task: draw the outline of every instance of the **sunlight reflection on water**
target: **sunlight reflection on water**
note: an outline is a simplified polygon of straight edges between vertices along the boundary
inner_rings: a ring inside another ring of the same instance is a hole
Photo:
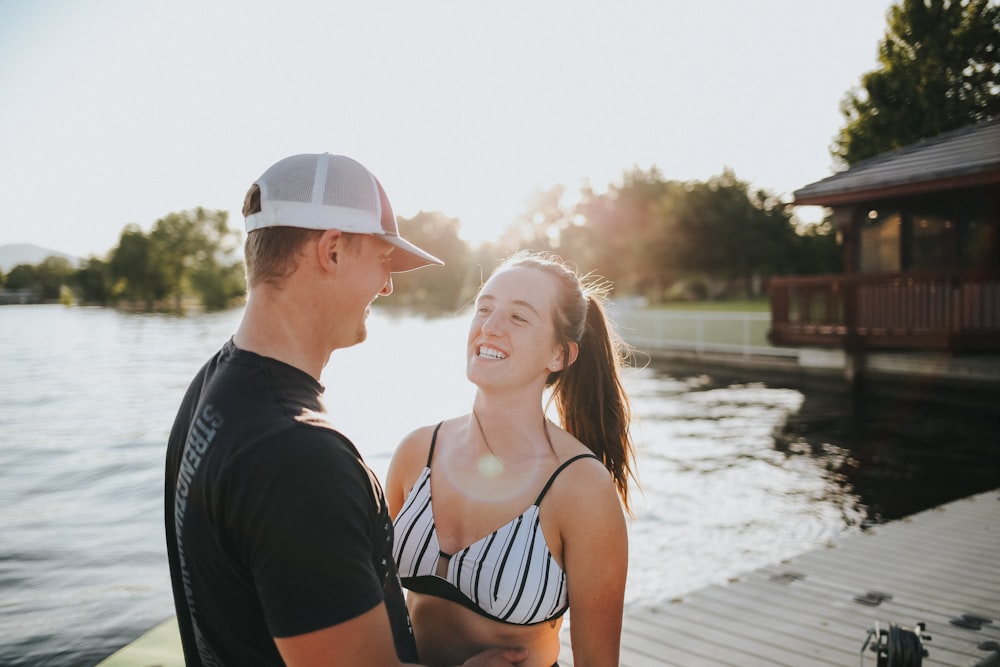
[[[643,492],[638,498],[632,530],[628,601],[661,601],[710,583],[718,583],[748,569],[781,560],[823,542],[864,520],[864,510],[827,475],[822,463],[808,457],[775,451],[774,434],[801,405],[804,397],[796,390],[767,387],[761,384],[701,389],[705,380],[678,381],[646,368],[629,376],[628,387],[639,422],[636,431],[640,448],[639,469]]]

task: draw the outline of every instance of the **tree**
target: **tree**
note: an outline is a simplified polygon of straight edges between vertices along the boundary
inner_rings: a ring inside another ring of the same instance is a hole
[[[208,311],[221,310],[231,306],[233,302],[244,295],[246,290],[245,275],[242,263],[238,261],[223,263],[213,260],[204,262],[194,269],[190,277],[191,288],[200,298],[202,306]]]
[[[506,249],[508,253],[524,249],[558,252],[562,251],[562,236],[566,229],[571,226],[574,210],[572,206],[567,206],[564,199],[568,189],[563,185],[558,184],[546,190],[536,190],[526,197],[526,208],[506,229],[500,238],[499,245]]]
[[[176,311],[182,311],[182,296],[193,291],[200,294],[204,306],[214,309],[223,308],[236,290],[241,294],[244,286],[235,280],[237,271],[234,267],[240,263],[233,258],[240,239],[240,232],[228,229],[228,213],[222,210],[212,211],[199,207],[189,211],[171,213],[157,221],[149,235],[151,256],[168,294],[174,297]]]
[[[156,301],[164,299],[169,293],[168,283],[155,263],[151,240],[136,224],[129,224],[123,229],[118,245],[112,252],[109,264],[112,276],[115,282],[115,293],[129,301],[144,303],[146,310],[152,310]]]
[[[5,284],[7,289],[22,289],[39,288],[36,266],[28,264],[18,264],[13,267],[7,275]]]
[[[830,150],[836,159],[848,165],[947,131],[997,116],[1000,112],[1000,6],[993,0],[903,0],[889,9],[887,30],[879,48],[878,60],[880,68],[863,75],[860,89],[849,90],[840,104],[846,122]]]
[[[706,182],[665,180],[655,168],[645,171],[635,169],[625,173],[621,184],[612,186],[606,196],[584,191],[574,218],[583,217],[584,225],[573,224],[562,229],[561,245],[574,254],[579,266],[592,267],[615,284],[617,292],[642,294],[655,303],[667,298],[683,281],[697,286],[696,296],[704,296],[713,291],[723,295],[737,290],[749,296],[759,291],[757,279],[788,270],[794,230],[786,205],[764,190],[753,192],[728,169]],[[717,288],[709,291],[707,282],[717,283]]]
[[[43,300],[54,300],[60,298],[63,288],[67,287],[74,273],[74,268],[67,258],[55,256],[49,256],[36,266],[36,276]]]
[[[701,291],[721,296],[731,296],[735,293],[748,297],[756,295],[759,285],[757,279],[786,271],[794,232],[786,206],[765,190],[751,192],[748,184],[740,180],[727,168],[722,174],[707,181],[678,184],[659,203],[661,222],[658,233],[652,239],[649,251],[658,255],[671,265],[672,274],[663,273],[662,287],[671,285],[667,277],[695,279],[716,283],[715,289]]]
[[[605,195],[596,194],[588,188],[581,192],[581,199],[572,216],[573,224],[564,230],[566,238],[564,245],[571,250],[578,265],[585,270],[592,269],[614,284],[617,291],[627,293],[647,293],[657,301],[660,284],[672,281],[672,241],[666,240],[664,226],[669,216],[664,213],[671,207],[663,203],[684,187],[678,182],[665,180],[656,166],[646,170],[636,167],[624,172],[621,183],[611,185]]]
[[[73,283],[77,290],[77,297],[81,303],[105,306],[110,302],[113,294],[112,287],[112,278],[109,263],[91,256],[82,267],[77,270],[73,278]]]
[[[808,226],[798,231],[794,238],[791,253],[791,273],[797,275],[820,274],[836,274],[843,273],[844,256],[843,251],[837,240],[837,232],[832,222],[832,218],[828,215],[823,221]]]
[[[387,303],[396,305],[413,306],[432,312],[453,311],[471,297],[478,285],[470,276],[470,255],[468,246],[459,236],[460,222],[455,218],[451,218],[440,212],[420,212],[411,219],[399,217],[398,224],[401,234],[410,241],[444,261],[445,267],[433,267],[417,272],[393,273],[394,297]]]

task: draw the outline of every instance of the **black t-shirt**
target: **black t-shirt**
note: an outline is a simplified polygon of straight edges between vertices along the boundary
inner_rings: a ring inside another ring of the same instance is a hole
[[[244,351],[229,341],[200,371],[186,392],[169,438],[166,463],[165,524],[174,599],[187,665],[283,665],[272,638],[311,632],[349,620],[386,602],[397,652],[402,661],[416,661],[415,645],[392,553],[393,530],[381,486],[351,442],[328,424],[321,387],[311,376],[284,363]]]

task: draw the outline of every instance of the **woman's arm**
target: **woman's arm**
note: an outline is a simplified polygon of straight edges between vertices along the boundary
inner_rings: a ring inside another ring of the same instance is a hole
[[[563,568],[567,575],[570,604],[570,632],[574,667],[616,667],[619,663],[621,629],[628,561],[628,533],[620,501],[608,472],[598,462],[580,466],[559,493],[560,524],[563,543]]]

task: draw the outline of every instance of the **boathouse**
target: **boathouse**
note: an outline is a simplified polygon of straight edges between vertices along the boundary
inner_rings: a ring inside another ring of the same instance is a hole
[[[867,350],[935,350],[952,354],[1000,352],[1000,118],[964,127],[860,162],[839,173],[796,190],[793,204],[827,206],[844,249],[844,274],[772,278],[768,284],[772,311],[769,338],[774,345],[840,348],[852,353]]]

